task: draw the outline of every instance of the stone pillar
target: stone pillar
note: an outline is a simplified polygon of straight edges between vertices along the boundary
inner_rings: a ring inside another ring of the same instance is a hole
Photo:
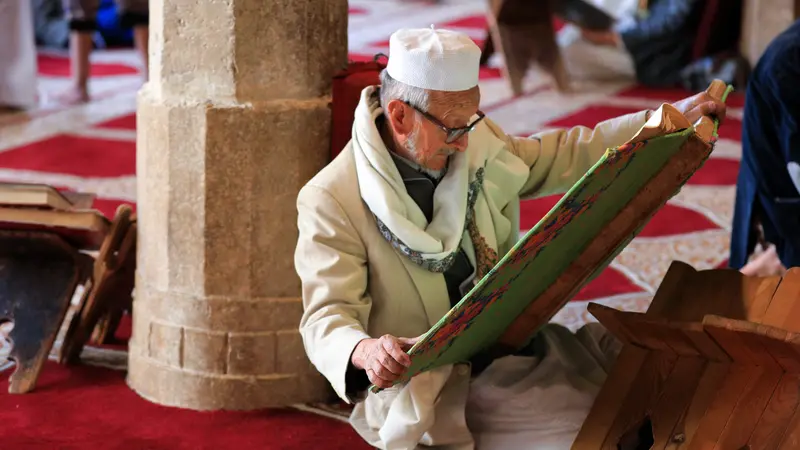
[[[250,409],[317,400],[328,394],[327,385],[308,362],[297,329],[302,310],[299,280],[294,271],[293,254],[297,236],[295,199],[300,187],[328,162],[331,76],[347,63],[347,0],[185,0],[151,0],[150,25],[151,78],[139,93],[137,123],[138,228],[139,233],[132,341],[130,345],[128,383],[137,393],[157,403],[195,409]]]

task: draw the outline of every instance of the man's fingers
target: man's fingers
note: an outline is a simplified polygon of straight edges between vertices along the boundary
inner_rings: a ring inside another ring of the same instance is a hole
[[[387,381],[394,381],[400,378],[400,374],[395,374],[385,367],[377,363],[373,367],[373,372],[381,378]]]
[[[721,124],[723,123],[726,115],[726,108],[723,103],[714,101],[706,101],[695,106],[686,116],[691,122],[695,122],[703,116],[708,116],[717,118]]]
[[[376,376],[386,381],[394,381],[400,378],[400,374],[394,373],[390,370],[376,361],[371,365],[370,369]]]
[[[700,109],[702,115],[716,115],[720,109],[720,105],[713,101],[714,100],[710,100],[702,103],[697,107]]]
[[[390,355],[400,364],[406,367],[410,366],[411,363],[410,358],[405,352],[396,338],[394,339],[387,339],[383,340],[382,346],[385,351]]]
[[[371,368],[368,368],[366,372],[371,383],[380,388],[385,389],[392,387],[393,383],[392,381],[386,380],[377,375]]]
[[[714,116],[717,118],[720,123],[720,124],[724,122],[726,117],[727,111],[726,105],[720,101],[716,101],[715,104]]]
[[[387,352],[382,352],[376,357],[377,361],[382,367],[386,369],[390,372],[396,375],[402,375],[406,371],[406,367],[401,364],[391,355]]]
[[[366,366],[366,372],[371,382],[376,386],[383,388],[389,388],[405,373],[411,364],[411,360],[406,351],[418,341],[419,337],[415,338],[399,338],[389,335],[385,335],[378,339],[377,345],[371,353]]]
[[[401,348],[407,353],[419,340],[422,337],[420,336],[413,338],[398,338],[399,343],[401,344]]]

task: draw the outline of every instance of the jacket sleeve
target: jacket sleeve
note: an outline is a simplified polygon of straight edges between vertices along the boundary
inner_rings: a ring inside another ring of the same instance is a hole
[[[661,41],[665,39],[671,40],[675,39],[674,34],[679,30],[683,29],[694,11],[696,6],[700,0],[663,0],[652,6],[644,19],[624,23],[617,31],[629,52],[634,53],[638,47],[650,45],[654,42]]]
[[[800,92],[797,88],[798,80],[800,80],[800,45],[794,44],[778,53],[779,57],[775,59],[775,67],[771,79],[772,83],[771,90],[780,105],[781,113],[776,114],[779,118],[779,129],[783,132],[778,141],[786,161],[800,164]],[[800,174],[790,172],[790,177],[800,195]],[[786,45],[785,41],[781,44]]]
[[[351,354],[359,341],[371,337],[365,332],[372,303],[367,291],[366,249],[356,231],[336,199],[323,189],[308,185],[299,192],[297,203],[299,236],[295,254],[295,266],[301,280],[304,311],[301,319],[300,330],[305,348],[311,362],[330,383],[340,398],[350,404],[357,391],[366,387],[366,374],[353,368],[350,363]]]
[[[526,163],[530,169],[529,178],[519,193],[521,198],[537,197],[566,192],[600,159],[607,149],[616,147],[628,141],[639,131],[646,121],[647,111],[642,111],[601,122],[593,129],[581,126],[574,127],[570,129],[558,129],[535,134],[527,138],[520,138],[506,135],[493,123],[488,124],[498,136],[505,139],[507,149]]]

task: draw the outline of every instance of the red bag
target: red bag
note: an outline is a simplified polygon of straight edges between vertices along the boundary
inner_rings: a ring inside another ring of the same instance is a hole
[[[334,76],[332,87],[332,124],[330,150],[331,160],[339,154],[351,139],[355,110],[360,100],[361,93],[366,87],[380,84],[379,75],[386,65],[378,60],[381,55],[377,55],[374,61],[358,62],[351,62],[346,69]]]

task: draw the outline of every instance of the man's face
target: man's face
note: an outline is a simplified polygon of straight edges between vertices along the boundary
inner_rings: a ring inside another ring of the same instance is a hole
[[[409,106],[399,101],[393,101],[388,108],[395,136],[403,148],[405,157],[414,161],[426,169],[437,172],[446,168],[450,156],[456,152],[462,152],[467,148],[469,136],[468,132],[451,143],[447,143],[447,133],[437,124],[425,117]],[[480,93],[477,87],[467,91],[455,92],[431,92],[429,97],[430,103],[427,113],[448,128],[459,128],[468,126],[477,112],[480,101]]]

